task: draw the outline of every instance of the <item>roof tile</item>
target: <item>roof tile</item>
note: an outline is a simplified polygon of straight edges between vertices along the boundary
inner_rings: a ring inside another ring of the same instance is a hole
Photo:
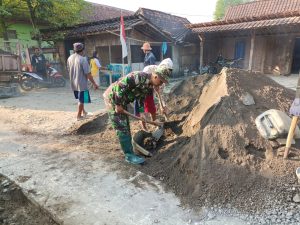
[[[271,15],[275,15],[279,13],[286,13],[296,11],[300,11],[300,0],[260,0],[256,1],[250,2],[243,4],[237,5],[229,7],[224,18],[224,20],[230,20],[246,18],[254,17],[258,17]]]

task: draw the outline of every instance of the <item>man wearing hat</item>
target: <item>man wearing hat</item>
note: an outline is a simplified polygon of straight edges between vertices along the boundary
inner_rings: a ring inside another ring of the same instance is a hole
[[[125,160],[130,163],[135,164],[142,164],[144,161],[144,159],[134,154],[131,139],[131,135],[130,128],[129,119],[127,115],[122,112],[127,109],[127,105],[137,99],[142,106],[145,98],[148,94],[153,92],[153,88],[161,86],[163,83],[167,83],[170,75],[168,67],[158,67],[155,71],[149,74],[142,72],[132,72],[124,77],[118,81],[110,85],[103,95],[110,120],[114,129],[115,129],[122,149],[125,155]]]
[[[143,51],[145,55],[144,60],[144,67],[148,66],[149,65],[155,65],[156,58],[155,57],[151,50],[152,50],[152,49],[149,42],[145,42],[141,48]]]
[[[74,43],[73,45],[74,51],[75,53],[70,56],[67,61],[67,66],[70,78],[71,87],[74,93],[75,98],[78,99],[78,105],[77,120],[81,120],[85,118],[86,117],[88,113],[84,110],[84,103],[89,103],[91,102],[89,93],[88,88],[88,79],[93,85],[95,90],[99,87],[98,86],[95,82],[91,74],[89,65],[87,60],[84,56],[83,58],[84,45],[81,43]]]

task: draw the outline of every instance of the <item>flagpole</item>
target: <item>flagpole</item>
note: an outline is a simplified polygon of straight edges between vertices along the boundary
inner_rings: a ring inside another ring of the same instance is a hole
[[[128,54],[127,49],[126,38],[126,34],[125,30],[124,21],[122,13],[122,9],[121,11],[121,15],[120,32],[120,38],[122,49],[122,76],[125,76],[125,72],[124,59]]]
[[[124,69],[124,62],[123,53],[122,56],[122,74],[123,78],[125,75],[124,72],[125,74]],[[122,8],[121,11],[121,18],[123,16],[122,13]],[[126,43],[126,42],[125,41],[125,43]]]

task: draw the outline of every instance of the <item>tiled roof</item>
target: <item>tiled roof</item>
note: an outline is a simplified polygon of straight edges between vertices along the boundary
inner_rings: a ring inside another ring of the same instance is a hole
[[[201,26],[193,28],[192,27],[193,32],[198,33],[212,33],[217,32],[232,31],[249,30],[254,29],[269,28],[271,29],[277,27],[289,25],[290,26],[299,26],[300,24],[300,16],[295,16],[293,17],[279,18],[264,20],[246,22],[232,23],[217,23],[213,24],[210,26]]]
[[[110,19],[118,17],[122,16],[121,15],[121,10],[123,16],[129,16],[134,14],[134,12],[132,11],[122,9],[114,7],[101,4],[99,4],[87,2],[87,4],[86,8],[82,10],[81,14],[85,22],[92,22],[97,21]]]
[[[78,25],[74,27],[68,32],[67,37],[85,34],[94,33],[105,31],[119,30],[120,24],[120,17],[116,17],[116,18],[94,22],[82,24]],[[133,15],[131,16],[124,16],[124,26],[127,28],[142,21],[138,16]]]
[[[120,17],[116,17],[116,18],[105,20],[80,24],[74,26],[62,28],[46,29],[42,29],[41,32],[44,39],[51,39],[52,35],[58,32],[62,32],[66,38],[80,37],[85,36],[91,34],[95,34],[103,32],[110,32],[119,33],[120,23]],[[124,16],[124,21],[125,29],[130,29],[134,26],[134,29],[147,36],[152,37],[157,37],[159,40],[172,41],[172,39],[169,34],[162,32],[157,28],[149,23],[145,21],[145,19],[137,15],[130,16]]]
[[[136,15],[140,15],[164,32],[169,33],[172,38],[177,41],[181,42],[184,38],[190,31],[185,25],[191,23],[185,18],[173,15],[163,12],[144,8],[140,8],[136,13]]]
[[[124,16],[124,23],[126,29],[135,26],[135,29],[137,29],[143,34],[147,36],[151,37],[151,35],[157,35],[163,39],[169,41],[173,41],[177,43],[184,43],[186,37],[192,39],[198,36],[194,33],[184,25],[191,23],[185,18],[176,16],[159,11],[141,8],[133,15],[129,16]],[[41,30],[45,39],[51,38],[52,34],[59,31],[64,33],[66,38],[74,37],[83,35],[108,31],[118,31],[120,24],[120,15],[118,15],[111,19],[102,20],[80,24],[68,27],[56,29],[45,29]],[[137,27],[135,25],[141,25]]]
[[[286,14],[297,11],[300,11],[300,0],[258,0],[260,1],[255,1],[229,7],[225,15],[224,20],[232,20],[244,18],[259,18],[263,16],[266,16],[279,14],[286,13]]]
[[[265,28],[271,28],[278,27],[291,26],[300,25],[300,0],[260,0],[230,7],[227,12],[224,19],[220,21],[216,21],[196,24],[189,25],[188,27],[192,29],[196,33],[208,33],[230,31],[247,30]]]

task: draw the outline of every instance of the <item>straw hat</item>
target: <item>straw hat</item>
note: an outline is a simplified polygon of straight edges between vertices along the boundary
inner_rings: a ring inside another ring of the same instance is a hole
[[[149,42],[145,42],[141,48],[143,50],[152,50],[152,49]]]

